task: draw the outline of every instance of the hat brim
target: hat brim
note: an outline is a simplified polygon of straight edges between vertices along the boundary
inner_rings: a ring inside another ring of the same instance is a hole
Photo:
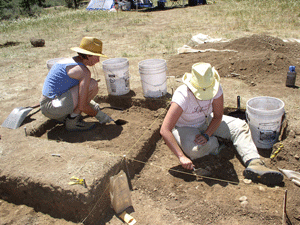
[[[104,57],[108,57],[106,55],[98,53],[94,53],[90,51],[88,51],[79,47],[73,47],[70,49],[76,52],[88,55],[92,55]]]
[[[220,83],[220,78],[217,72],[213,71],[214,75],[214,79],[215,78],[212,84],[209,88],[203,89],[198,89],[191,85],[190,81],[192,77],[192,74],[190,73],[185,73],[183,77],[182,78],[183,83],[190,89],[197,99],[202,100],[210,100],[214,97],[215,97],[218,92]]]

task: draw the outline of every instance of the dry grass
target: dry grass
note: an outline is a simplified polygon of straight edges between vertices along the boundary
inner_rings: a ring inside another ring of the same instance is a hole
[[[146,12],[137,11],[125,12],[109,12],[97,11],[93,12],[83,9],[74,11],[62,8],[57,8],[50,10],[39,18],[24,19],[12,22],[2,22],[0,26],[0,34],[1,46],[10,41],[21,43],[16,46],[1,48],[0,58],[2,71],[0,76],[1,80],[17,76],[21,73],[29,73],[33,72],[47,73],[46,63],[48,59],[60,57],[68,57],[74,55],[68,48],[77,46],[83,36],[96,36],[104,41],[104,52],[110,57],[127,57],[133,62],[148,58],[164,58],[171,54],[175,54],[178,48],[190,41],[191,37],[199,33],[203,33],[215,38],[220,37],[232,39],[256,33],[264,33],[282,38],[300,38],[299,28],[300,22],[299,14],[300,4],[298,0],[279,1],[258,1],[250,0],[246,1],[228,0],[211,2],[207,5],[174,9],[170,10]],[[46,40],[46,48],[32,49],[29,41],[30,37],[42,38]]]

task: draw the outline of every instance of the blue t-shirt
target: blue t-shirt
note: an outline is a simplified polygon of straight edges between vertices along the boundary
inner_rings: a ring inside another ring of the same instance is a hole
[[[44,83],[42,94],[47,97],[52,99],[66,92],[71,88],[79,84],[79,80],[75,79],[69,77],[67,73],[66,68],[68,66],[85,65],[81,63],[71,63],[63,64],[57,63],[52,66],[52,67],[47,76]]]

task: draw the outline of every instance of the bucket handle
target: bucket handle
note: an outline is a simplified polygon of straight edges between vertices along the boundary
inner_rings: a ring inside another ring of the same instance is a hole
[[[113,75],[121,79],[123,78],[125,81],[127,78],[127,77],[122,76],[124,77],[120,77],[114,73],[109,69],[106,68],[106,70],[110,72],[111,74],[112,75]],[[129,71],[128,70],[128,79],[129,77],[130,79]]]
[[[143,80],[140,80],[143,82],[147,84],[155,87],[160,86],[165,83],[166,83],[167,79],[163,82],[163,83],[155,85],[149,83]]]
[[[247,112],[245,112],[246,120],[248,124],[250,121],[250,119]]]
[[[125,79],[130,79],[130,76],[129,75],[125,77],[123,76],[124,77],[119,77],[119,76],[115,74],[111,74],[111,75],[115,75],[117,78],[127,80]]]

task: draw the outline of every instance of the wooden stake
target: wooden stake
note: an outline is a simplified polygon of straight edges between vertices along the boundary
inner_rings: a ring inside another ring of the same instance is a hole
[[[282,225],[292,225],[292,224],[289,218],[288,217],[286,209],[287,201],[287,191],[286,189],[284,197],[283,210],[283,218]]]
[[[287,194],[287,190],[285,190],[284,198],[283,205],[283,214],[282,225],[286,225],[286,202]]]
[[[130,173],[128,167],[127,162],[126,155],[122,156],[124,157],[124,161],[126,169],[126,173],[127,175],[129,186],[129,188],[132,192],[133,189],[131,181]]]

